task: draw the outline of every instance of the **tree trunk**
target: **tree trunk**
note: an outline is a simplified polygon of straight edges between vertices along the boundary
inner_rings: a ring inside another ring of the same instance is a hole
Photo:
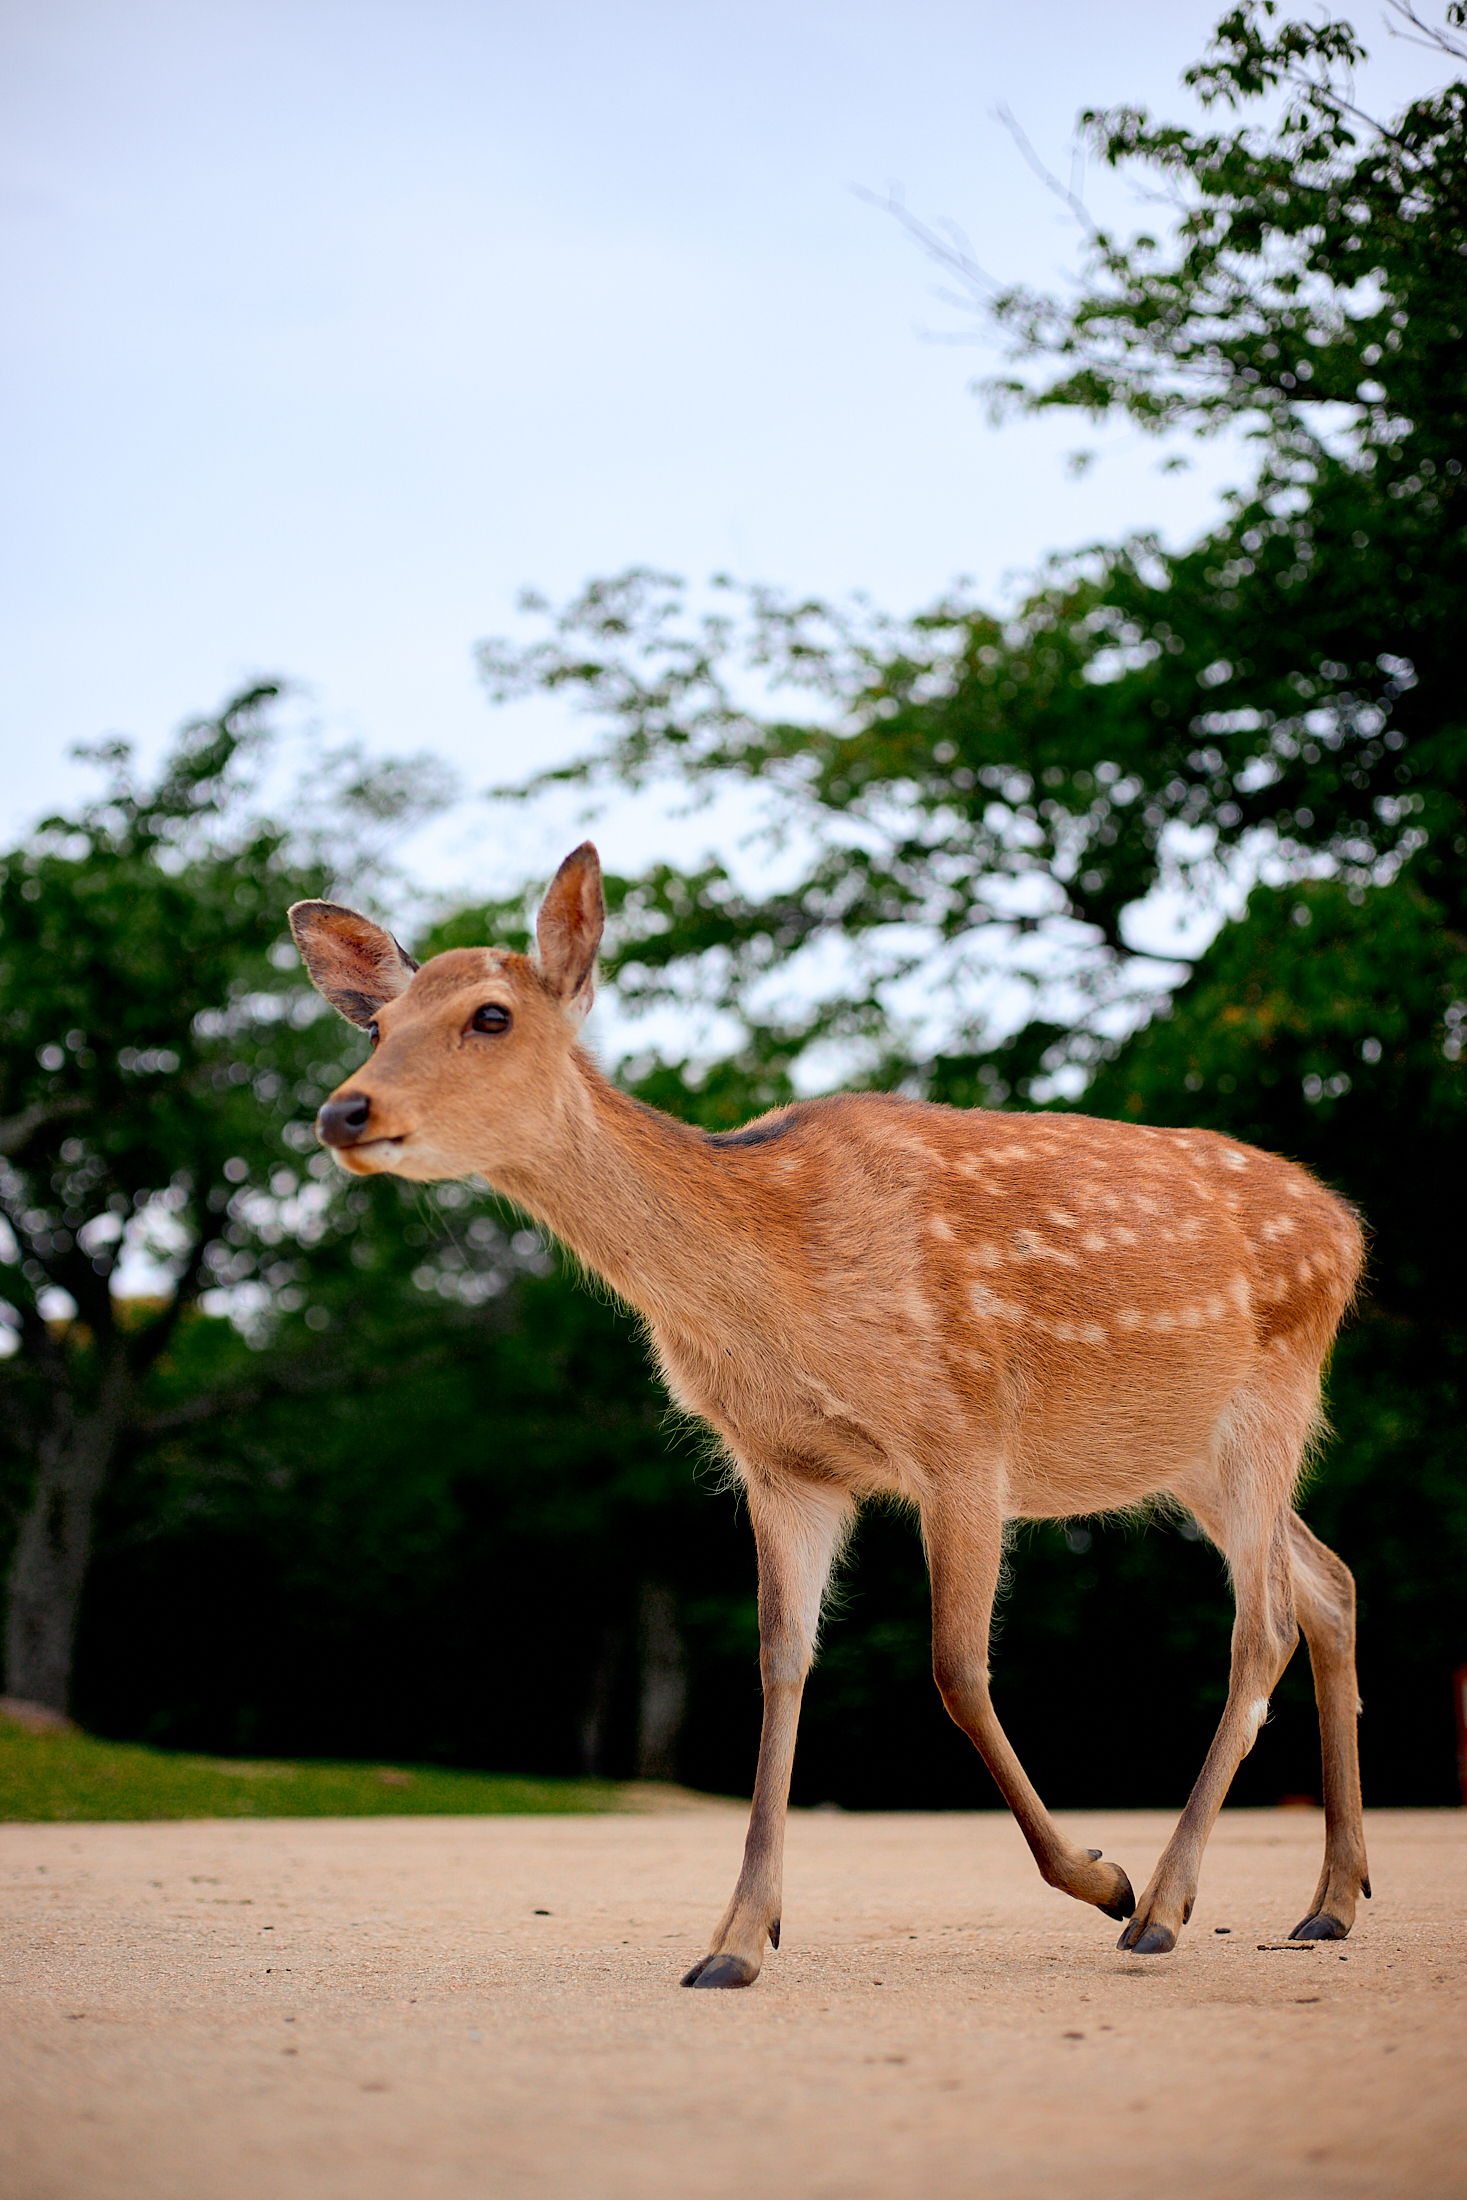
[[[605,1777],[610,1770],[611,1728],[617,1682],[625,1640],[624,1629],[613,1623],[602,1629],[579,1732],[579,1769],[584,1777]]]
[[[672,1780],[677,1776],[677,1744],[683,1723],[687,1695],[686,1654],[677,1621],[676,1602],[672,1589],[664,1583],[648,1580],[642,1582],[639,1603],[640,1689],[636,1770],[641,1778]]]
[[[10,1696],[65,1714],[68,1707],[82,1591],[90,1555],[94,1506],[116,1452],[123,1425],[128,1376],[120,1353],[104,1375],[102,1395],[92,1413],[77,1417],[64,1405],[40,1448],[32,1500],[22,1519],[7,1578],[6,1691]]]

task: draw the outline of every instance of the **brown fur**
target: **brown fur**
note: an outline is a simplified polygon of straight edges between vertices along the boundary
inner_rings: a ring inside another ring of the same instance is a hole
[[[892,1494],[919,1508],[933,1583],[935,1674],[947,1708],[983,1754],[1051,1884],[1130,1921],[1120,1944],[1144,1953],[1168,1950],[1192,1909],[1205,1839],[1303,1625],[1314,1665],[1324,1750],[1327,1855],[1303,1936],[1343,1936],[1367,1886],[1356,1753],[1352,1581],[1291,1510],[1302,1461],[1320,1423],[1319,1372],[1361,1270],[1362,1233],[1350,1209],[1297,1166],[1205,1130],[1154,1129],[1071,1116],[962,1112],[881,1094],[832,1098],[777,1111],[741,1132],[713,1138],[638,1104],[608,1084],[576,1042],[602,925],[599,867],[588,843],[563,864],[541,913],[539,962],[499,950],[454,950],[415,972],[388,936],[328,904],[298,904],[291,921],[315,983],[349,1015],[381,1033],[375,1053],[322,1110],[321,1131],[344,1168],[428,1180],[478,1172],[520,1203],[643,1314],[669,1391],[720,1434],[746,1490],[758,1550],[765,1721],[745,1863],[730,1907],[688,1984],[749,1984],[778,1928],[783,1828],[799,1705],[831,1566],[863,1496]],[[1067,1841],[1048,1816],[999,1728],[988,1691],[987,1643],[1006,1520],[1095,1513],[1155,1498],[1185,1505],[1229,1559],[1237,1605],[1229,1701],[1195,1790],[1139,1905],[1123,1871]],[[473,1028],[485,1005],[509,1012],[508,1030]]]

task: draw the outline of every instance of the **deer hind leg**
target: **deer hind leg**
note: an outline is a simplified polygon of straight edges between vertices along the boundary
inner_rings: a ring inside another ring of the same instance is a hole
[[[1371,1895],[1365,1846],[1357,1745],[1358,1689],[1354,1655],[1355,1623],[1354,1581],[1346,1566],[1314,1536],[1295,1513],[1287,1522],[1292,1557],[1295,1601],[1311,1659],[1320,1726],[1326,1832],[1323,1868],[1309,1913],[1292,1931],[1291,1940],[1344,1939],[1353,1923],[1359,1894]]]
[[[750,1475],[747,1492],[758,1557],[760,1653],[764,1706],[756,1782],[742,1866],[733,1896],[712,1939],[711,1948],[681,1979],[684,1987],[733,1988],[751,1985],[761,1970],[766,1939],[779,1947],[783,1850],[788,1797],[803,1688],[813,1659],[820,1609],[833,1563],[855,1515],[848,1497],[825,1484],[766,1483]]]
[[[1268,1713],[1270,1696],[1298,1641],[1288,1501],[1277,1504],[1271,1490],[1260,1504],[1257,1476],[1250,1491],[1212,1492],[1213,1505],[1187,1497],[1212,1540],[1225,1552],[1233,1576],[1235,1609],[1229,1692],[1222,1719],[1186,1807],[1118,1945],[1137,1954],[1168,1953],[1194,1907],[1204,1847],[1239,1764],[1250,1751]],[[1292,1464],[1283,1477],[1285,1490],[1293,1484]]]
[[[931,1502],[923,1507],[922,1519],[932,1585],[934,1677],[949,1715],[977,1747],[1026,1839],[1045,1882],[1122,1920],[1134,1908],[1131,1884],[1121,1867],[1101,1860],[1101,1851],[1079,1848],[1062,1834],[1041,1802],[998,1722],[989,1693],[988,1657],[992,1610],[1002,1557],[1002,1520],[999,1512],[968,1500],[960,1507]]]

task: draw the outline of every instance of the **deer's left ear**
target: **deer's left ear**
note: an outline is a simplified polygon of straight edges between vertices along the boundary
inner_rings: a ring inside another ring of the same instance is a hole
[[[536,923],[540,974],[567,1014],[579,1023],[589,1010],[593,1000],[595,959],[604,927],[605,909],[600,866],[596,848],[588,840],[571,853],[560,866],[548,890]]]
[[[392,935],[359,913],[326,901],[303,901],[292,906],[287,914],[291,931],[314,986],[341,1016],[363,1028],[370,1027],[382,1005],[406,990],[419,966]]]

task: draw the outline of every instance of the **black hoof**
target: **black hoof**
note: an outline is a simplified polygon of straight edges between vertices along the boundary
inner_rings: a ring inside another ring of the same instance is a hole
[[[753,1984],[758,1972],[744,1959],[729,1953],[718,1953],[703,1958],[684,1975],[680,1983],[683,1987],[717,1989],[741,1988]]]
[[[1158,1923],[1141,1925],[1133,1921],[1121,1935],[1117,1945],[1121,1951],[1144,1955],[1167,1953],[1174,1949],[1176,1937],[1170,1928]]]
[[[1349,1927],[1328,1913],[1322,1912],[1308,1917],[1295,1927],[1289,1935],[1290,1941],[1311,1942],[1345,1939],[1348,1935]]]
[[[1121,1881],[1121,1887],[1112,1903],[1098,1905],[1104,1914],[1118,1921],[1123,1921],[1132,1917],[1135,1909],[1135,1896],[1128,1878],[1118,1867],[1114,1867]]]

